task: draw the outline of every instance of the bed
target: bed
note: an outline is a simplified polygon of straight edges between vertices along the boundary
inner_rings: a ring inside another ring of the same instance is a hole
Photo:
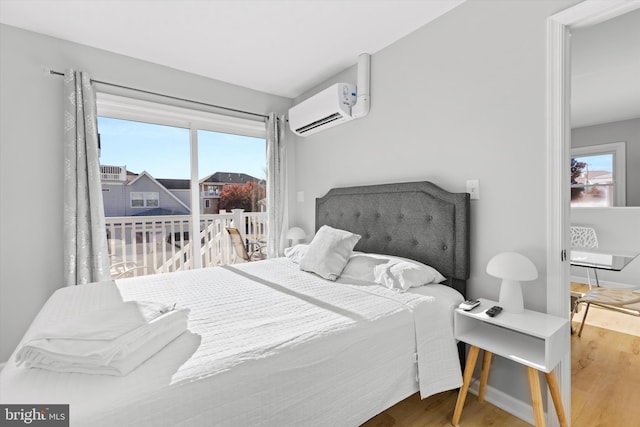
[[[138,300],[171,303],[190,308],[189,329],[132,372],[122,377],[51,372],[47,370],[16,367],[12,356],[0,374],[0,402],[4,404],[70,404],[71,426],[151,425],[282,426],[356,426],[419,390],[423,397],[462,385],[458,350],[452,333],[453,307],[463,300],[469,271],[469,196],[465,193],[450,193],[427,181],[332,189],[316,202],[316,230],[325,225],[361,235],[354,251],[407,257],[437,268],[448,280],[442,284],[433,284],[403,292],[345,281],[329,281],[302,270],[290,259],[285,257],[244,264],[127,279],[60,289],[51,296],[28,330],[22,342],[49,323],[73,317],[111,302]]]

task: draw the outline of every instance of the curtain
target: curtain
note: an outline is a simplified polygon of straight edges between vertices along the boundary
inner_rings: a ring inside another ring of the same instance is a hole
[[[275,113],[270,113],[267,122],[267,225],[268,229],[267,246],[267,254],[269,258],[283,255],[285,244],[285,233],[283,229],[286,206],[286,150],[284,137],[285,121],[284,116],[278,118]]]
[[[110,280],[109,264],[100,175],[96,100],[89,76],[85,73],[67,69],[64,78],[64,234],[63,238],[64,248],[64,281],[67,286],[99,281]]]

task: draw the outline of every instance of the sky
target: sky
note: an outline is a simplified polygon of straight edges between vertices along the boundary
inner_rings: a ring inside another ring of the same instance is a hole
[[[155,178],[169,178],[190,179],[190,166],[189,129],[181,128],[109,118],[99,116],[98,123],[101,144],[100,165],[126,166],[127,170],[136,173],[146,171]],[[216,172],[232,172],[245,173],[259,179],[266,179],[266,144],[264,139],[207,131],[198,131],[198,160],[199,178],[203,178]]]
[[[613,156],[610,154],[604,154],[602,155],[585,156],[573,157],[578,161],[587,163],[589,171],[606,171],[613,172]]]

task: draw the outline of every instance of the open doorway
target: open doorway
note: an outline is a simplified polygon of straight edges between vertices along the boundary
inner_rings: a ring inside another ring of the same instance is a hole
[[[613,1],[609,2],[585,1],[550,18],[549,23],[549,139],[549,222],[547,306],[550,313],[566,316],[567,308],[570,304],[570,282],[575,273],[569,269],[568,256],[569,244],[568,240],[570,223],[575,221],[570,208],[570,174],[571,144],[571,117],[572,109],[570,104],[572,80],[571,70],[572,66],[570,53],[572,47],[571,32],[578,32],[582,28],[598,24],[630,12],[640,7],[638,2]],[[577,413],[589,416],[582,401],[571,408],[571,385],[572,373],[569,368],[571,360],[563,360],[559,371],[561,392],[566,406]],[[584,382],[604,384],[603,378],[593,376]],[[611,373],[607,373],[607,383],[612,384]],[[608,418],[612,425],[625,425]],[[581,389],[575,391],[576,397],[584,393]],[[600,393],[606,394],[609,390],[601,389]],[[595,340],[598,344],[606,346],[602,341]],[[595,409],[602,409],[602,405],[595,405]],[[609,364],[614,366],[618,362]]]
[[[640,275],[640,262],[636,260],[640,247],[637,238],[640,234],[640,169],[633,166],[640,162],[640,86],[637,81],[640,70],[640,8],[599,23],[571,30],[571,136],[570,140],[571,178],[570,220],[577,245],[571,242],[571,247],[580,246],[584,234],[580,230],[590,230],[593,236],[589,243],[591,247],[577,262],[572,261],[570,273],[572,298],[579,297],[593,287],[614,288],[634,288],[638,286],[637,279]],[[637,328],[632,328],[636,322],[614,311],[593,307],[585,322],[602,328],[640,335],[640,322]],[[574,266],[585,261],[594,261],[598,267],[594,269]],[[576,316],[581,319],[584,312]]]

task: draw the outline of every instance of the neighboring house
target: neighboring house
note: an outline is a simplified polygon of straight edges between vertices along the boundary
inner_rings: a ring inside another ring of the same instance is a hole
[[[597,170],[595,171],[583,171],[582,175],[575,180],[580,184],[587,185],[608,184],[613,183],[613,175],[611,171],[603,171]]]
[[[105,213],[105,217],[122,216],[130,216],[179,215],[190,214],[189,204],[184,202],[178,196],[181,190],[176,190],[177,194],[171,191],[160,182],[145,171],[137,175],[126,172],[124,167],[112,166],[101,166],[102,178],[102,188]],[[112,173],[116,168],[120,168],[120,173]]]
[[[105,217],[126,216],[183,215],[190,213],[190,179],[167,179],[155,178],[145,171],[139,174],[135,174],[126,170],[125,166],[112,166],[102,165],[101,170]],[[235,184],[243,185],[248,182],[257,182],[264,185],[264,181],[243,173],[225,172],[217,172],[200,180],[200,212],[204,214],[219,214],[219,201],[224,185]]]
[[[225,185],[234,184],[238,184],[242,185],[248,182],[257,182],[265,185],[265,181],[243,173],[225,172],[217,172],[200,180],[200,195],[201,201],[200,205],[202,214],[214,214],[219,212],[219,200],[222,189]]]

